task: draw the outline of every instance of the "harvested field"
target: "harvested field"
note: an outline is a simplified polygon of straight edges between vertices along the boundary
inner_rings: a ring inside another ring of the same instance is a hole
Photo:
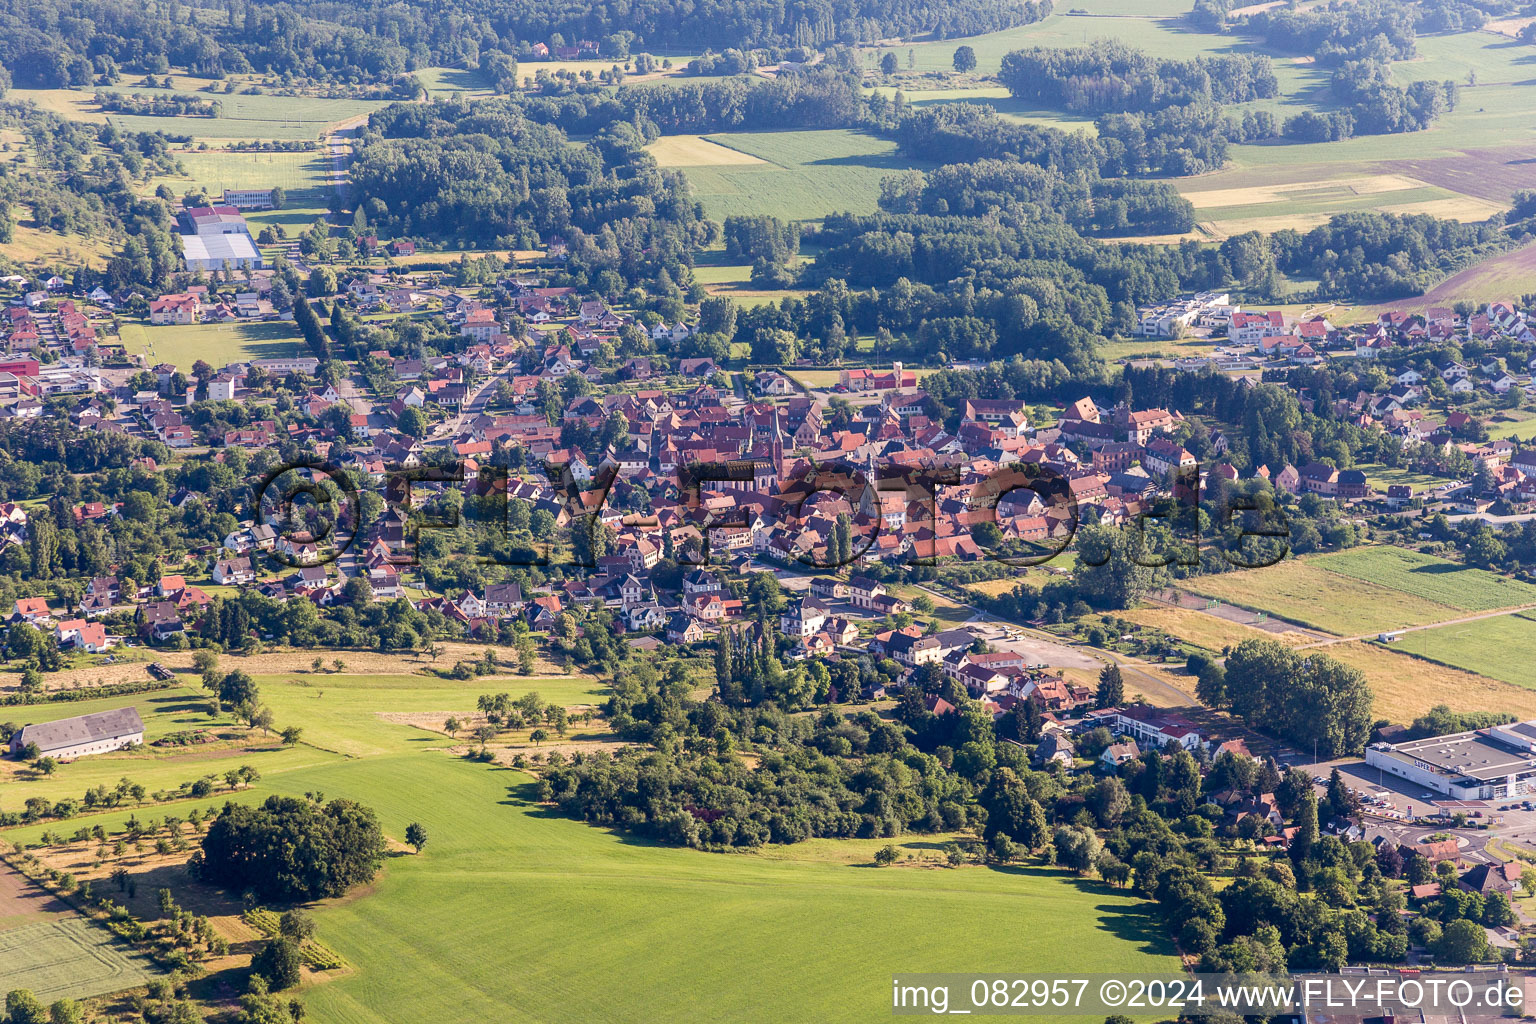
[[[1378,166],[1386,170],[1400,174],[1465,195],[1507,205],[1515,190],[1536,186],[1536,149],[1526,145],[1500,148],[1468,149],[1454,156],[1389,161]]]
[[[1464,222],[1472,222],[1485,220],[1504,209],[1502,205],[1491,201],[1464,196],[1439,199],[1416,202],[1384,205],[1379,208],[1381,212],[1397,214],[1428,214],[1439,218]]]
[[[0,861],[0,931],[37,923],[58,920],[69,916],[72,912],[69,907],[51,893],[34,884],[23,875],[6,864]]]
[[[1180,640],[1218,653],[1225,647],[1235,645],[1249,639],[1277,640],[1288,645],[1295,645],[1310,642],[1313,638],[1306,633],[1290,630],[1278,633],[1233,621],[1198,610],[1156,606],[1140,608],[1123,613],[1123,617],[1137,623],[1164,631]]]
[[[662,167],[749,165],[767,163],[763,159],[748,153],[721,145],[705,137],[696,135],[663,136],[646,148]]]
[[[1184,196],[1198,209],[1293,201],[1300,199],[1312,200],[1376,194],[1424,187],[1426,183],[1401,174],[1379,174],[1363,177],[1286,183],[1235,188],[1184,191]]]
[[[1394,300],[1389,307],[1413,310],[1433,305],[1443,305],[1459,300],[1483,301],[1514,298],[1530,290],[1531,281],[1536,279],[1536,246],[1527,245],[1484,261],[1448,277],[1423,294],[1414,298]]]

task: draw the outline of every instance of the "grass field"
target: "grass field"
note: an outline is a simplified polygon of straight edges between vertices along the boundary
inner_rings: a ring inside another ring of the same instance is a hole
[[[1406,652],[1536,691],[1536,666],[1531,653],[1536,649],[1536,619],[1522,613],[1485,619],[1405,634],[1394,646]],[[1503,704],[1487,705],[1504,709]]]
[[[1375,546],[1346,551],[1310,560],[1310,564],[1329,571],[1387,587],[1468,612],[1476,612],[1536,603],[1536,587],[1483,570],[1401,548],[1388,546]]]
[[[174,188],[203,187],[216,197],[226,188],[255,188],[279,185],[289,196],[323,187],[329,170],[329,158],[320,150],[294,153],[278,152],[247,152],[224,150],[178,152],[177,158],[187,172],[186,178],[155,179],[154,184],[164,181]]]
[[[166,362],[188,371],[199,358],[218,368],[232,362],[263,358],[282,358],[297,355],[303,346],[294,325],[284,322],[237,323],[228,324],[163,325],[124,324],[120,335],[127,353],[143,353],[151,364]]]
[[[1308,634],[1293,632],[1278,634],[1209,614],[1196,609],[1151,606],[1125,611],[1123,617],[1140,624],[1161,630],[1182,641],[1196,645],[1216,653],[1249,639],[1276,640],[1289,644],[1306,643],[1310,638]]]
[[[1360,463],[1354,467],[1367,473],[1368,482],[1373,488],[1384,492],[1387,487],[1394,485],[1406,485],[1412,487],[1416,493],[1448,482],[1443,478],[1398,467],[1389,467],[1384,465],[1371,463]]]
[[[876,209],[881,177],[915,165],[898,155],[894,143],[851,129],[808,131],[737,133],[706,136],[707,141],[763,162],[749,165],[684,166],[684,171],[710,217],[721,220],[730,215],[764,213],[788,220],[814,220],[834,212],[870,213]]]
[[[110,121],[120,128],[133,131],[158,132],[208,141],[237,139],[296,140],[319,138],[325,125],[380,108],[386,104],[382,101],[265,95],[191,93],[200,99],[217,99],[223,106],[223,115],[217,118],[201,117],[171,117],[107,114],[96,106],[93,90],[35,89],[14,90],[7,94],[10,99],[31,100],[41,107],[71,119],[97,122]],[[163,94],[188,93],[184,90],[147,89],[130,85],[108,88],[123,93]]]
[[[45,1005],[61,998],[81,998],[135,987],[159,974],[145,956],[138,954],[111,933],[78,917],[63,917],[56,920],[35,923],[0,931],[0,990],[29,989]]]
[[[1033,970],[1166,971],[1178,966],[1149,906],[1126,894],[1046,868],[939,868],[943,836],[894,840],[911,863],[875,870],[871,859],[885,839],[816,842],[733,856],[663,847],[566,819],[536,804],[529,776],[453,757],[442,735],[387,721],[386,713],[472,706],[471,693],[536,688],[546,700],[588,702],[593,682],[583,678],[451,682],[420,677],[330,677],[291,685],[278,676],[257,679],[280,721],[299,720],[308,741],[344,749],[350,756],[264,778],[231,799],[256,803],[272,792],[354,798],[376,809],[387,834],[398,839],[412,820],[424,823],[431,841],[421,856],[394,856],[369,890],[315,908],[319,939],[353,964],[354,972],[304,991],[309,1019],[327,1024],[418,1021],[443,1015],[537,1022],[613,1020],[643,1007],[646,1019],[665,1021],[873,1021],[889,1017],[889,975],[894,970],[1006,970],[1026,950]],[[77,824],[120,825],[130,811],[77,818]],[[47,824],[5,831],[7,840],[32,842]],[[874,930],[901,937],[897,945],[869,940]],[[998,943],[998,934],[1027,934],[1022,944]]]
[[[1179,585],[1189,592],[1267,613],[1334,635],[1353,636],[1458,618],[1459,609],[1361,579],[1325,570],[1316,561],[1289,559],[1272,566],[1218,575],[1191,577]]]

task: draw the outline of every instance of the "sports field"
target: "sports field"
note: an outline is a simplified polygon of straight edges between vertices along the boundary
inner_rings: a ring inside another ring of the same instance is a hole
[[[537,1022],[613,1020],[643,1006],[646,1019],[666,1021],[874,1021],[888,1018],[891,970],[1007,970],[1027,955],[1031,970],[1163,971],[1178,966],[1149,906],[1122,892],[1046,869],[938,868],[943,837],[909,836],[895,844],[927,864],[873,869],[872,854],[889,839],[814,842],[752,854],[720,855],[659,846],[569,820],[537,805],[528,775],[453,757],[447,738],[382,716],[473,706],[473,693],[534,688],[547,700],[588,704],[595,696],[588,678],[447,681],[418,677],[314,677],[309,686],[270,676],[258,680],[279,721],[301,718],[305,739],[349,754],[303,770],[267,776],[231,798],[243,802],[309,791],[357,799],[376,809],[388,835],[398,838],[412,820],[425,824],[431,841],[422,855],[391,857],[381,878],[366,892],[316,908],[317,937],[357,968],[344,977],[305,990],[308,1019],[321,1022],[397,1022],[480,1017]],[[131,811],[79,817],[74,824],[120,824]],[[31,841],[48,825],[6,831],[5,839]],[[898,937],[895,944],[868,941],[872,930]]]
[[[788,220],[815,220],[834,212],[872,213],[877,207],[881,177],[916,165],[897,154],[895,143],[854,129],[716,134],[705,137],[709,144],[727,147],[741,157],[754,158],[761,163],[682,167],[697,197],[704,203],[708,216],[721,220],[730,215],[766,213]]]
[[[229,324],[158,325],[124,324],[119,334],[127,353],[143,353],[151,364],[169,363],[188,371],[199,358],[218,368],[229,363],[261,358],[284,358],[302,354],[303,344],[294,325],[286,322],[238,322]]]

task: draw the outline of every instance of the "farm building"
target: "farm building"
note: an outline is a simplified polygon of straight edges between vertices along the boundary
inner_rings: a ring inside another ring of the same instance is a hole
[[[31,744],[35,744],[41,757],[71,758],[113,751],[143,741],[144,727],[136,708],[128,707],[43,723],[30,724],[17,731],[11,738],[10,750],[14,756]]]

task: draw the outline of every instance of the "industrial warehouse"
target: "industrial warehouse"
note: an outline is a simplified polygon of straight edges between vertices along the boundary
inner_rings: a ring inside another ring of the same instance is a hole
[[[1528,794],[1536,787],[1536,719],[1465,732],[1398,743],[1374,743],[1365,751],[1367,764],[1445,796],[1465,800],[1507,799]]]

